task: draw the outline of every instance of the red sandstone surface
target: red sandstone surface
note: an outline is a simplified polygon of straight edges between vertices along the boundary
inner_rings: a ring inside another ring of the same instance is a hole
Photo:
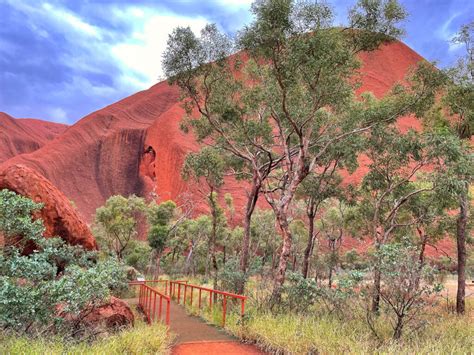
[[[164,81],[146,90],[142,91],[86,116],[53,140],[31,153],[18,155],[3,163],[3,167],[19,164],[27,166],[43,175],[76,204],[86,221],[90,222],[97,207],[101,206],[109,196],[117,194],[126,195],[135,194],[147,197],[156,194],[160,200],[172,199],[179,201],[190,195],[196,201],[197,211],[202,212],[205,208],[202,197],[194,186],[183,181],[180,174],[182,163],[186,154],[199,148],[192,134],[185,134],[178,128],[184,112],[179,101],[179,93],[176,87],[171,87]],[[369,91],[380,97],[390,89],[393,84],[403,80],[409,70],[422,58],[415,52],[401,42],[394,42],[382,46],[378,51],[360,54],[363,64],[361,72],[362,86],[358,92]],[[245,202],[245,184],[228,178],[221,194],[221,199],[227,191],[233,195],[237,214],[242,210]],[[406,130],[411,127],[419,129],[420,125],[414,118],[406,117],[399,121],[400,128]],[[362,166],[348,179],[352,181],[360,181],[366,170]]]
[[[16,119],[0,111],[0,163],[20,154],[32,152],[40,148],[53,139],[64,132],[67,127],[66,125],[34,119]]]
[[[2,172],[0,169],[0,190],[6,188],[19,194],[30,198],[36,202],[45,204],[43,209],[36,214],[35,218],[42,218],[46,229],[44,235],[46,237],[52,237],[59,236],[71,245],[80,245],[89,250],[97,249],[96,242],[88,227],[83,221],[66,196],[60,191],[49,181],[37,172],[27,167],[19,165],[15,165],[5,168]],[[24,251],[28,254],[29,250]]]
[[[82,312],[85,315],[82,319],[81,323],[85,325],[89,328],[97,328],[101,326],[104,326],[109,329],[117,329],[126,326],[134,326],[134,315],[126,301],[111,296],[109,302],[101,306],[95,308],[91,310],[87,309]],[[82,317],[81,313],[78,317]]]

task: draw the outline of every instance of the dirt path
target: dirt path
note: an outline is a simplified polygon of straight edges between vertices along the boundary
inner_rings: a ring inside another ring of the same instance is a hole
[[[176,336],[172,350],[172,355],[197,355],[201,354],[210,355],[250,355],[265,354],[252,345],[243,344],[236,338],[226,333],[222,330],[214,326],[208,324],[198,317],[187,314],[184,308],[174,302],[171,302],[170,315],[170,329]],[[127,299],[126,301],[131,305],[136,305],[139,299]]]
[[[199,354],[214,355],[251,355],[264,354],[253,346],[249,345],[242,344],[238,342],[234,341],[229,341],[225,342],[208,342],[186,343],[175,346],[172,351],[172,355],[195,355]]]

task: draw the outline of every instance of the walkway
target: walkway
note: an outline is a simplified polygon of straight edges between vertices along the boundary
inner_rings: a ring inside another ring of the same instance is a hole
[[[226,333],[217,327],[205,323],[201,318],[187,314],[184,308],[171,300],[170,317],[170,329],[176,336],[172,353],[174,355],[197,355],[201,354],[210,355],[250,355],[265,354],[252,345],[243,344],[236,338]],[[131,305],[136,305],[139,299],[128,299],[127,302]]]

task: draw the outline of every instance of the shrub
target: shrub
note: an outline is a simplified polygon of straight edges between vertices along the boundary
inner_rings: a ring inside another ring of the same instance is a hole
[[[151,253],[152,249],[147,243],[139,241],[134,241],[125,259],[127,265],[131,266],[136,269],[142,273],[145,273],[147,267],[150,260]]]
[[[313,279],[304,278],[302,274],[294,272],[287,274],[287,281],[284,286],[283,291],[284,296],[280,305],[283,309],[287,309],[298,312],[302,312],[307,311],[309,307],[315,303],[319,294],[319,287]]]
[[[415,329],[419,329],[423,323],[423,314],[426,314],[426,307],[434,305],[433,295],[439,293],[442,289],[441,285],[434,282],[437,271],[430,266],[419,262],[419,251],[417,247],[411,244],[408,239],[404,239],[400,242],[387,244],[382,246],[376,254],[376,263],[380,271],[382,284],[380,294],[380,298],[384,306],[382,310],[386,313],[391,323],[393,330],[393,339],[399,339],[402,335],[404,328],[410,325]],[[368,312],[367,320],[370,327],[376,336],[378,335],[373,322],[374,315],[373,312]]]
[[[260,272],[262,265],[260,258],[256,258],[252,260],[246,273],[244,273],[240,270],[239,259],[233,258],[229,259],[219,273],[219,279],[221,288],[226,291],[238,293],[239,291],[240,285],[245,285],[250,276],[254,275]]]
[[[13,193],[1,191],[0,204],[5,208],[0,215],[0,232],[11,235],[21,232],[22,240],[32,242],[36,249],[29,255],[22,255],[17,247],[9,246],[0,257],[0,327],[22,333],[31,334],[48,331],[53,332],[62,331],[67,332],[66,327],[62,327],[63,320],[59,315],[60,311],[73,314],[77,314],[87,307],[92,307],[102,304],[112,293],[126,287],[126,280],[123,268],[115,259],[107,259],[103,261],[96,261],[97,253],[85,251],[82,247],[68,245],[60,238],[45,239],[38,233],[44,229],[41,220],[32,221],[31,212],[40,206],[29,202],[24,198]]]

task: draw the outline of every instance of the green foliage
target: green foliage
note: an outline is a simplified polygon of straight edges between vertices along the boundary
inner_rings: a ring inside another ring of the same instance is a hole
[[[260,272],[262,266],[260,258],[252,258],[251,263],[246,273],[242,272],[239,267],[239,262],[238,258],[233,258],[226,261],[225,265],[219,272],[219,278],[221,289],[230,292],[239,293],[239,285],[247,282],[250,277]]]
[[[14,192],[6,189],[0,190],[0,229],[6,238],[16,237],[31,238],[39,238],[43,235],[44,229],[43,222],[39,219],[33,220],[30,215],[36,211],[40,210],[43,206],[42,204],[38,204],[27,198],[18,195]]]
[[[349,16],[351,29],[362,31],[358,36],[356,43],[356,49],[366,51],[376,49],[381,41],[387,40],[392,38],[398,38],[404,34],[403,30],[397,27],[397,24],[402,21],[407,17],[407,13],[401,5],[397,1],[391,0],[377,1],[379,0],[359,0],[355,6],[350,11]]]
[[[381,299],[384,304],[383,310],[386,312],[393,328],[393,339],[400,339],[404,329],[408,326],[413,326],[413,329],[419,329],[423,321],[424,314],[427,306],[433,306],[431,296],[442,291],[442,285],[434,282],[437,271],[429,265],[424,264],[420,264],[418,248],[412,244],[408,239],[404,239],[400,242],[387,244],[383,246],[376,252],[377,266],[381,274],[382,287],[380,293]],[[375,323],[371,321],[371,316],[369,316],[368,321],[372,331],[378,336]]]
[[[156,205],[155,201],[151,203],[147,212],[148,222],[152,225],[166,225],[170,223],[173,217],[176,210],[176,205],[173,201],[169,200]]]
[[[223,184],[224,162],[216,149],[210,147],[206,147],[197,153],[189,153],[187,156],[183,166],[182,173],[184,179],[187,180],[191,178],[198,182],[202,178],[212,191],[213,190],[219,187]]]
[[[148,242],[151,248],[152,248],[159,252],[162,252],[165,248],[168,235],[168,228],[167,226],[159,225],[155,225],[150,228],[148,235]]]
[[[104,261],[92,262],[93,253],[86,253],[83,249],[66,246],[59,238],[47,239],[45,243],[36,240],[36,243],[42,249],[28,256],[22,256],[17,251],[13,251],[7,256],[0,257],[0,269],[3,273],[0,277],[0,326],[20,332],[35,332],[49,328],[51,324],[61,325],[62,319],[58,313],[58,305],[66,313],[77,314],[87,306],[97,306],[106,301],[112,292],[117,292],[126,287],[126,280],[124,270],[113,258]],[[57,264],[59,260],[64,263],[60,270]],[[60,273],[61,277],[56,277]]]
[[[305,278],[299,273],[292,272],[288,273],[287,282],[285,285],[283,292],[285,297],[281,305],[282,309],[288,309],[297,312],[307,312],[316,301],[320,293],[320,288],[314,280],[309,278]]]
[[[133,195],[127,198],[119,195],[108,198],[104,206],[97,209],[95,218],[96,232],[97,238],[102,247],[114,253],[119,260],[122,260],[127,253],[130,246],[137,233],[138,221],[140,217],[144,214],[146,207],[144,199]]]
[[[36,248],[31,255],[22,255],[18,249],[12,246],[8,251],[0,255],[0,324],[2,328],[24,333],[31,333],[47,330],[51,331],[56,330],[50,326],[55,325],[57,331],[63,320],[58,313],[60,308],[62,312],[76,314],[85,308],[99,305],[107,299],[113,291],[118,291],[126,286],[126,280],[123,268],[116,260],[110,259],[103,261],[96,261],[96,253],[88,252],[80,247],[67,245],[61,238],[54,238],[46,239],[36,233],[44,228],[42,223],[32,221],[31,212],[39,206],[29,201],[24,198],[15,194],[2,192],[2,196],[8,196],[8,203],[4,203],[5,209],[0,217],[0,226],[7,226],[7,231],[17,230],[4,219],[14,214],[16,221],[21,221],[20,225],[23,236],[27,241],[33,241]]]
[[[125,259],[126,264],[131,266],[136,269],[142,273],[146,273],[145,272],[150,259],[152,250],[150,246],[146,242],[138,241],[134,241],[130,247],[129,251]]]
[[[170,231],[170,224],[176,210],[176,204],[172,201],[166,201],[159,204],[153,203],[151,205],[148,212],[148,220],[150,227],[148,234],[148,242],[151,248],[154,249],[160,256],[167,244]]]

